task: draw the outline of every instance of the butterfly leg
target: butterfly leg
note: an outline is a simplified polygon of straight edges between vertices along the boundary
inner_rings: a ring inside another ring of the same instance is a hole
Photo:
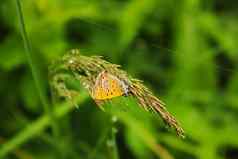
[[[94,100],[97,105],[101,110],[105,111],[104,107],[103,106],[105,102],[106,101],[100,100],[94,99]]]

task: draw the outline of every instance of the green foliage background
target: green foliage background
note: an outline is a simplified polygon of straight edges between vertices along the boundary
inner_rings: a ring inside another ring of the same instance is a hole
[[[233,159],[238,158],[238,117],[238,44],[238,3],[234,0],[205,0],[110,0],[40,0],[36,1],[22,0],[23,10],[27,30],[32,47],[35,60],[34,64],[42,74],[40,80],[49,93],[47,70],[50,62],[60,57],[71,48],[80,48],[83,55],[101,55],[111,62],[119,64],[132,75],[141,79],[167,104],[167,108],[180,122],[186,133],[186,139],[177,138],[175,134],[168,131],[163,123],[153,117],[143,116],[136,120],[126,113],[121,113],[117,136],[117,145],[120,159],[143,159],[158,158],[150,141],[160,144],[175,159]],[[60,126],[58,138],[51,138],[50,121],[44,114],[43,108],[39,99],[25,54],[14,0],[0,0],[0,7],[0,99],[1,103],[0,120],[0,155],[10,144],[14,147],[4,158],[40,159],[57,158],[57,153],[63,158],[88,158],[88,154],[95,153],[93,159],[110,158],[110,152],[107,148],[106,140],[95,149],[98,141],[102,140],[106,130],[110,125],[108,121],[108,114],[98,109],[92,100],[84,93],[79,100],[79,109],[72,110],[69,103],[67,107],[54,107],[61,118],[56,121]],[[130,107],[136,104],[126,101],[112,105],[122,105],[126,104]]]

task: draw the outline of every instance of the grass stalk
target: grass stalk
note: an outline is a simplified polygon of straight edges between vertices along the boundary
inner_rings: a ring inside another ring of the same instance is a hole
[[[111,159],[119,159],[119,155],[118,150],[116,143],[116,137],[117,129],[115,125],[116,121],[116,117],[115,116],[111,118],[110,121],[109,125],[102,134],[102,135],[98,141],[95,147],[89,154],[87,158],[90,159],[94,159],[98,158],[96,156],[100,148],[102,148],[105,141],[107,141],[107,145],[109,153]]]
[[[11,139],[0,147],[0,158],[6,158],[7,155],[16,149],[20,146],[28,141],[33,138],[41,134],[43,130],[47,128],[51,124],[51,120],[49,114],[45,114],[37,120],[33,122],[30,124],[20,132],[17,134]],[[71,103],[72,102],[69,102],[65,103],[61,104],[63,105],[58,105],[54,110],[55,117],[58,118],[62,117],[71,111],[75,108]],[[83,94],[81,94],[77,99],[77,101],[79,104],[83,102],[87,99],[87,95]]]
[[[112,127],[107,127],[103,133],[102,134],[102,135],[97,142],[96,146],[95,147],[88,155],[87,159],[96,159],[97,154],[99,150],[99,149],[103,147],[103,143],[104,145],[106,140],[107,140],[108,134],[111,128]]]
[[[121,158],[119,156],[117,144],[116,139],[116,134],[118,130],[117,130],[116,126],[117,118],[116,116],[112,116],[111,121],[111,132],[110,137],[108,143],[108,145],[111,156],[112,159],[117,159]]]
[[[42,105],[44,110],[50,117],[52,128],[53,133],[56,138],[58,138],[59,134],[59,129],[53,113],[52,112],[49,106],[49,103],[44,92],[44,88],[43,88],[42,84],[39,79],[40,79],[40,75],[39,70],[35,64],[36,64],[36,61],[34,61],[31,45],[29,40],[28,37],[24,21],[24,18],[22,10],[21,2],[20,0],[16,0],[16,4],[17,12],[19,20],[19,24],[21,33],[23,40],[25,51],[25,55],[26,53],[27,60],[30,66],[31,71],[36,88],[38,94]]]
[[[142,125],[136,119],[126,112],[118,111],[120,112],[114,112],[118,117],[124,124],[135,132],[139,132],[141,133],[137,133],[136,136],[137,137],[147,145],[155,154],[158,158],[165,159],[174,159],[174,158],[166,149],[156,142],[156,140],[155,136]]]
[[[119,156],[117,144],[116,139],[116,133],[117,129],[113,127],[112,130],[112,134],[113,148],[112,146],[113,150],[112,148],[113,152],[112,150],[113,155],[113,159],[119,159],[120,157]]]

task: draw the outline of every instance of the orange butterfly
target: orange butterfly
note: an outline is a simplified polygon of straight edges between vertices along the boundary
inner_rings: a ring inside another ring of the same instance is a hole
[[[126,83],[115,76],[111,74],[106,71],[103,71],[97,76],[96,81],[94,87],[92,91],[92,97],[97,100],[104,100],[109,99],[120,96],[125,95],[127,95],[129,91],[128,90],[128,86]]]

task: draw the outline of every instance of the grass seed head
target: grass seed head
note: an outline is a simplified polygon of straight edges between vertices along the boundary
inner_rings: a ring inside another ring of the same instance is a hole
[[[113,64],[109,62],[104,60],[101,56],[92,56],[90,57],[81,55],[79,49],[75,49],[70,51],[60,60],[61,66],[64,70],[71,72],[74,78],[80,80],[86,88],[91,93],[94,86],[95,81],[99,73],[106,71],[114,75],[125,82],[128,86],[129,90],[129,95],[137,99],[138,103],[144,110],[148,111],[152,111],[158,113],[166,124],[175,129],[178,135],[179,136],[184,137],[184,132],[177,120],[167,111],[164,103],[159,99],[155,96],[153,94],[140,80],[130,77],[125,71],[120,68],[120,65]],[[104,101],[96,101],[96,103],[100,105]],[[51,76],[57,76],[60,74],[56,73]],[[68,97],[68,90],[64,92]],[[57,88],[57,82],[53,85]],[[56,66],[50,68],[56,69]],[[50,72],[58,72],[54,70]],[[61,86],[62,87],[65,89],[65,86]],[[57,61],[56,64],[60,64]],[[61,84],[62,85],[62,81]]]

